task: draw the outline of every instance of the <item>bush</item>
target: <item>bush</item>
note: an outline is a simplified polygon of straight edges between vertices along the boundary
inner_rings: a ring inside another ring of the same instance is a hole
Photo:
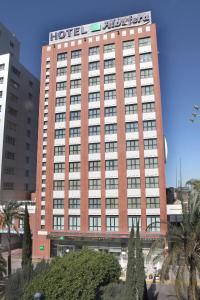
[[[45,299],[52,300],[58,299],[63,300],[94,300],[97,292],[100,286],[108,285],[108,283],[118,281],[121,271],[119,264],[116,258],[110,254],[86,250],[68,253],[62,258],[58,257],[54,259],[47,270],[41,274],[33,278],[32,282],[26,286],[22,300],[32,300],[33,296],[36,292],[40,292],[45,295]]]
[[[102,300],[123,300],[125,296],[125,284],[121,283],[111,283],[106,286],[100,289],[100,295],[99,299]]]

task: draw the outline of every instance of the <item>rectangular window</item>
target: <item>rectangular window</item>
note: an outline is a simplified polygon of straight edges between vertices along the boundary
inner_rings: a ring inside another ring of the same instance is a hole
[[[80,216],[70,216],[69,219],[69,230],[79,231],[80,229]]]
[[[101,179],[89,179],[88,182],[89,190],[100,190],[101,188]]]
[[[107,59],[109,60],[104,60],[104,69],[113,68],[115,67],[115,59]]]
[[[89,161],[89,171],[99,171],[101,167],[101,161]]]
[[[100,92],[96,92],[94,93],[89,93],[88,96],[88,102],[93,102],[100,101]]]
[[[69,154],[71,155],[75,155],[80,154],[80,144],[76,144],[74,145],[70,145],[69,148]]]
[[[104,94],[104,98],[105,100],[109,100],[116,99],[116,90],[108,90],[110,91],[105,91]]]
[[[80,190],[80,180],[69,180],[69,190]]]
[[[149,37],[145,37],[147,38],[140,38],[139,41],[139,47],[146,46],[152,45],[151,44],[151,38]]]
[[[61,191],[62,190],[63,192],[64,188],[64,182],[66,181],[62,180],[54,180],[53,183],[53,190],[56,190],[54,191],[59,190]]]
[[[56,85],[56,91],[66,90],[66,86],[67,82],[57,82]]]
[[[0,98],[2,98],[3,94],[2,90],[1,92],[0,90]]]
[[[53,216],[53,229],[56,230],[64,230],[64,216]]]
[[[4,70],[5,68],[5,64],[0,64],[0,71]]]
[[[98,61],[94,61],[96,62],[89,62],[89,71],[99,70],[100,68],[100,62]]]
[[[115,44],[107,44],[109,45],[104,45],[104,53],[109,53],[115,51]]]
[[[127,202],[128,200],[128,209],[140,209],[141,205],[141,199],[138,197],[128,197]]]
[[[101,216],[89,216],[89,231],[101,231]]]
[[[58,97],[60,98],[56,98],[56,104],[57,108],[59,106],[65,106],[66,104],[66,98],[64,97]]]
[[[69,201],[69,209],[80,209],[80,198],[70,198]]]
[[[81,71],[81,64],[76,64],[78,65],[71,65],[71,74],[80,73]]]
[[[130,114],[136,114],[137,112],[137,104],[128,104],[130,105],[126,105],[125,108],[125,114],[129,115]]]
[[[154,93],[154,86],[153,85],[150,85],[146,86],[142,86],[141,90],[142,88],[142,96],[151,95],[155,94]]]
[[[70,83],[70,87],[71,89],[80,88],[81,86],[81,79],[77,79],[75,80],[71,80]]]
[[[157,149],[157,139],[145,139],[144,142],[144,149],[147,150]]]
[[[129,56],[125,56],[123,59],[124,66],[125,65],[131,65],[135,63],[135,56],[133,55]]]
[[[132,227],[133,227],[136,232],[138,226],[139,224],[139,230],[141,230],[141,217],[139,216],[128,216],[128,230],[131,231]]]
[[[106,181],[106,189],[110,190],[111,189],[118,189],[118,178],[107,178]]]
[[[70,114],[70,118],[71,122],[73,120],[80,120],[81,116],[81,112],[79,111],[71,111]]]
[[[140,178],[134,177],[136,178],[131,177],[129,178],[127,178],[127,188],[130,189],[140,189]]]
[[[94,118],[99,118],[100,116],[100,109],[98,108],[94,109],[89,109],[88,113],[88,117],[89,119]]]
[[[133,158],[131,159],[127,159],[127,168],[128,170],[132,170],[139,169],[140,167],[140,162],[139,158]]]
[[[67,60],[67,52],[65,52],[57,54],[57,61],[62,61]]]
[[[136,87],[132,88],[125,88],[124,91],[124,96],[125,98],[136,97]]]
[[[63,209],[64,207],[64,199],[60,198],[57,198],[53,199],[53,208],[56,209]]]
[[[81,95],[74,95],[70,97],[70,104],[77,104],[81,103]]]
[[[56,129],[55,132],[55,139],[64,139],[65,137],[65,129]]]
[[[104,110],[105,117],[116,116],[117,114],[117,107],[106,107]]]
[[[15,160],[15,153],[8,151],[5,152],[5,157],[6,159]]]
[[[144,69],[140,71],[141,77],[141,79],[148,78],[152,78],[153,76],[153,72],[152,68],[148,69]]]
[[[148,231],[155,232],[161,231],[160,230],[160,216],[147,216],[147,227]]]
[[[89,56],[94,55],[98,55],[100,52],[100,47],[98,46],[94,47],[89,48]]]
[[[57,76],[62,76],[66,75],[67,71],[67,67],[60,67],[62,68],[57,68]]]
[[[106,124],[105,127],[105,134],[116,134],[117,132],[117,124]]]
[[[54,155],[57,156],[64,156],[65,154],[65,146],[55,146],[54,149]]]
[[[117,142],[106,142],[105,145],[105,152],[117,152]]]
[[[150,102],[148,103],[143,103],[142,106],[142,110],[144,113],[151,112],[155,112],[155,103],[154,102]]]
[[[69,172],[80,172],[80,162],[70,162],[69,165]]]
[[[3,189],[6,190],[14,190],[14,183],[10,182],[4,182],[3,185]]]
[[[106,209],[118,209],[118,198],[106,198]]]
[[[116,81],[116,74],[107,74],[109,75],[104,75],[104,83],[106,84],[111,83],[115,83]]]
[[[107,216],[106,219],[106,227],[107,231],[118,231],[119,229],[119,217],[117,216]]]
[[[150,120],[152,121],[143,121],[143,130],[146,131],[156,130],[156,121],[154,120]]]
[[[139,148],[139,141],[137,140],[129,140],[127,141],[126,142],[126,151],[137,151]]]
[[[105,163],[106,171],[108,171],[117,170],[118,168],[118,160],[107,160],[105,161],[106,165]]]
[[[17,117],[17,113],[19,112],[15,109],[9,106],[8,105],[7,111],[11,116],[16,117]]]
[[[148,169],[158,168],[158,158],[156,157],[148,157],[150,158],[145,158],[145,168]]]
[[[0,84],[3,84],[4,78],[2,77],[0,77]]]
[[[131,81],[136,79],[136,71],[127,71],[129,72],[124,72],[124,81]]]
[[[128,49],[133,49],[134,47],[134,40],[130,40],[128,41],[124,41],[123,44],[123,50]]]
[[[89,209],[100,209],[101,207],[101,199],[99,198],[89,198]]]
[[[140,61],[141,63],[146,62],[151,62],[152,60],[152,53],[142,53],[144,54],[140,54]]]
[[[69,136],[72,137],[80,137],[80,127],[76,127],[74,128],[70,128],[69,131]]]
[[[82,57],[81,56],[81,50],[76,50],[71,52],[71,58],[73,59]]]
[[[88,129],[88,135],[91,136],[100,135],[100,126],[98,125],[96,126],[89,126]]]
[[[65,171],[65,163],[54,163],[54,173],[64,173]]]
[[[101,84],[100,83],[100,76],[96,76],[94,77],[90,77],[89,80],[89,84],[88,82],[89,86],[93,86]]]
[[[149,208],[159,208],[160,206],[160,202],[159,197],[147,197],[146,200],[146,207]]]
[[[138,132],[138,122],[127,122],[126,125],[126,133],[133,132]]]
[[[159,186],[159,177],[147,177],[145,178],[146,188],[158,188]]]
[[[56,113],[55,116],[55,122],[64,122],[66,119],[66,113]]]
[[[88,146],[88,151],[90,154],[93,153],[99,153],[100,151],[100,143],[90,143]]]
[[[6,143],[14,146],[15,144],[16,139],[14,137],[6,135]]]

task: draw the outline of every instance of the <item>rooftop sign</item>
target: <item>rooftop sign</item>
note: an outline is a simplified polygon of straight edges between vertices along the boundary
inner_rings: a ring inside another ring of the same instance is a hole
[[[103,21],[96,23],[89,24],[72,28],[65,29],[52,32],[49,33],[49,44],[52,44],[86,37],[101,34],[122,28],[133,27],[141,26],[147,24],[151,24],[151,12],[149,11],[150,12],[146,12],[127,16],[109,20]]]

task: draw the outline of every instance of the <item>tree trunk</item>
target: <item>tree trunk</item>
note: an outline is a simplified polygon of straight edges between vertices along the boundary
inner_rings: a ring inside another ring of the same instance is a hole
[[[196,269],[193,263],[194,262],[191,262],[190,267],[189,275],[189,279],[188,296],[188,300],[199,300],[200,298],[198,297],[197,282],[196,273]]]
[[[8,226],[8,276],[12,275],[11,274],[11,237],[10,226]]]

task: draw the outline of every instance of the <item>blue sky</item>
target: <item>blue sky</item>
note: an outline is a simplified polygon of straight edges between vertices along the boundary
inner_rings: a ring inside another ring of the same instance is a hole
[[[10,29],[18,38],[21,42],[21,62],[36,75],[39,77],[40,71],[40,66],[41,46],[48,42],[48,32],[55,30],[65,28],[97,21],[131,14],[144,11],[151,10],[153,22],[157,23],[161,86],[163,110],[164,130],[167,138],[169,151],[168,160],[166,168],[167,174],[167,186],[176,184],[176,168],[181,157],[182,163],[183,181],[192,178],[200,178],[200,122],[195,124],[190,123],[189,120],[192,110],[192,105],[195,103],[200,104],[200,28],[199,20],[200,0],[124,0],[76,0],[72,1],[68,0],[36,0],[32,1],[22,0],[0,0],[1,7],[0,12],[0,21]]]

